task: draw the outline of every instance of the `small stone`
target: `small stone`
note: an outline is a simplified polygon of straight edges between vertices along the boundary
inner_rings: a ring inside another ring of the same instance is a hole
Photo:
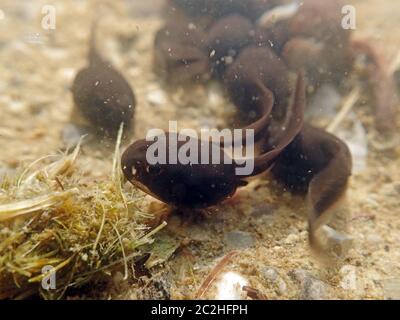
[[[328,226],[323,226],[321,229],[325,241],[328,248],[339,257],[342,257],[346,255],[353,245],[354,240],[353,237],[340,233]]]
[[[262,269],[262,274],[265,279],[275,286],[276,290],[279,295],[284,295],[287,291],[287,287],[286,283],[279,274],[277,270],[274,268],[270,267],[266,267]]]
[[[293,244],[297,242],[298,242],[299,238],[299,235],[294,233],[290,233],[284,241],[284,244],[291,245],[289,244]]]
[[[61,68],[58,73],[62,79],[66,80],[64,81],[72,82],[76,74],[76,70],[73,68]]]
[[[16,115],[22,115],[28,112],[28,105],[26,102],[22,101],[15,100],[11,100],[7,106],[9,111],[13,114]]]
[[[280,246],[274,246],[272,249],[277,252],[282,251],[284,248]]]
[[[355,266],[349,265],[344,265],[340,270],[340,274],[342,275],[342,279],[340,283],[340,285],[343,289],[347,290],[351,290],[353,291],[357,290],[357,270]]]
[[[306,278],[311,276],[309,272],[303,269],[295,269],[289,272],[289,276],[296,281],[300,283],[302,283],[304,282]]]
[[[327,297],[327,286],[324,282],[311,278],[307,278],[303,284],[302,290],[301,291],[300,298],[306,300],[325,300]]]
[[[224,236],[224,241],[228,248],[233,249],[244,249],[249,248],[253,246],[255,241],[253,236],[249,233],[235,230],[227,233]]]
[[[383,280],[382,282],[384,294],[385,299],[390,300],[400,300],[400,278],[395,278],[391,279]]]
[[[381,236],[378,234],[369,234],[366,238],[366,242],[370,247],[370,248],[374,249],[378,249],[383,241]]]
[[[330,286],[324,282],[313,277],[308,271],[301,269],[296,269],[288,273],[292,278],[299,283],[301,287],[300,291],[299,298],[303,300],[324,300],[329,298]]]
[[[160,90],[153,90],[147,94],[147,99],[149,103],[155,106],[157,106],[165,104],[167,100],[165,94]]]

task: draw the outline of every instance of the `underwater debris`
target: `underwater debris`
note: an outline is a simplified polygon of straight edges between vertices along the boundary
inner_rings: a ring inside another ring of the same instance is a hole
[[[243,290],[243,288],[248,288],[248,280],[241,275],[235,272],[227,272],[221,275],[221,279],[216,283],[217,290],[216,299],[219,300],[243,300],[245,296],[250,291],[246,290]]]
[[[81,288],[89,283],[94,284],[108,281],[113,270],[125,268],[125,276],[142,254],[141,247],[152,242],[154,234],[163,228],[167,223],[162,223],[149,232],[145,224],[151,214],[144,212],[140,205],[143,198],[135,188],[126,193],[121,187],[119,161],[115,160],[113,166],[114,175],[93,185],[81,182],[79,168],[76,164],[80,143],[71,154],[63,156],[58,160],[30,174],[24,172],[17,180],[1,183],[0,212],[0,298],[26,298],[30,296],[40,296],[47,299],[58,299],[74,288]],[[42,268],[52,266],[52,272],[56,270],[56,288],[52,290],[45,290],[40,283],[50,274]],[[63,191],[56,191],[60,186],[53,181],[56,177],[66,173],[70,174],[62,176]],[[115,157],[119,157],[118,150],[122,134],[122,127],[119,133]]]

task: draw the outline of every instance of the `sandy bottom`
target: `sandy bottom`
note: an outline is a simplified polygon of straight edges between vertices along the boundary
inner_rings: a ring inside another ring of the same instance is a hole
[[[167,229],[162,236],[180,246],[168,260],[152,269],[153,280],[120,282],[117,274],[115,285],[110,291],[98,295],[115,298],[197,298],[200,286],[218,262],[232,250],[238,252],[223,266],[223,272],[234,271],[246,279],[248,286],[258,290],[259,296],[269,299],[325,298],[338,299],[371,299],[400,298],[400,146],[388,151],[378,151],[370,141],[367,168],[352,177],[346,204],[347,217],[346,232],[350,246],[336,263],[327,265],[320,262],[310,253],[303,200],[289,195],[267,178],[256,179],[226,203],[189,219],[180,215],[169,215]],[[43,156],[56,153],[68,147],[69,137],[66,127],[70,124],[73,106],[70,88],[77,70],[85,65],[91,16],[87,16],[89,1],[57,1],[57,29],[51,33],[40,29],[40,8],[46,1],[26,1],[20,5],[10,0],[2,0],[2,9],[6,17],[0,21],[0,174],[9,173]],[[123,73],[134,88],[138,101],[134,132],[130,140],[143,137],[148,129],[157,127],[167,129],[169,119],[177,119],[181,128],[221,127],[236,111],[220,93],[217,83],[193,88],[190,92],[179,89],[167,92],[152,69],[153,36],[162,23],[145,5],[132,5],[129,11],[109,1],[102,1],[98,48]],[[396,0],[354,1],[358,15],[356,37],[371,39],[392,58],[400,47],[399,23],[400,9]],[[107,178],[111,162],[113,142],[96,142],[89,138],[78,161],[88,183]],[[370,137],[375,136],[368,105],[357,110]],[[216,298],[218,277],[201,297]],[[149,197],[149,206],[160,206]]]

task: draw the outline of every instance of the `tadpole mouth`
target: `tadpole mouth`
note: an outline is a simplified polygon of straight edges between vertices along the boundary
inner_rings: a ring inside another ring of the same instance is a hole
[[[141,182],[136,178],[133,175],[133,178],[129,180],[130,183],[137,188],[149,195],[162,202],[164,202],[161,198],[149,189],[146,185]]]

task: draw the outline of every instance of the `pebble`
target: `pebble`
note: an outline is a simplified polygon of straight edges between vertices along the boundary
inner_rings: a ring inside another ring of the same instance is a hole
[[[262,269],[262,274],[265,279],[270,282],[274,285],[279,295],[284,295],[287,291],[287,285],[285,281],[281,277],[276,269],[271,267],[266,267]]]
[[[165,94],[160,90],[152,90],[154,91],[150,91],[147,95],[147,100],[151,105],[156,106],[162,105],[166,103],[167,101]]]
[[[383,280],[382,282],[385,300],[400,300],[400,278],[394,278],[392,279]]]
[[[321,229],[322,233],[324,237],[328,248],[334,252],[337,256],[341,257],[345,256],[352,247],[353,246],[354,238],[345,234],[340,233],[328,226],[323,226]]]
[[[301,287],[300,291],[299,298],[303,300],[324,300],[329,298],[330,286],[324,282],[313,277],[308,271],[301,269],[296,269],[288,273],[292,278],[299,283]]]
[[[357,290],[357,270],[355,266],[349,265],[345,265],[340,269],[340,273],[342,277],[342,278],[340,282],[340,286],[344,289],[353,291]]]
[[[290,233],[284,241],[284,244],[291,245],[289,244],[294,244],[299,241],[299,235],[294,233]]]
[[[76,74],[76,70],[73,68],[61,68],[58,73],[62,79],[63,79],[67,82],[72,82]]]
[[[382,243],[383,239],[382,238],[379,234],[370,234],[366,236],[366,242],[369,246],[370,248],[374,249],[378,249]]]
[[[8,104],[7,105],[9,112],[15,115],[19,115],[19,116],[23,114],[28,113],[28,105],[26,102],[17,100],[10,100]]]
[[[234,230],[234,231],[229,232],[224,235],[224,241],[228,248],[233,249],[244,249],[249,248],[254,246],[254,241],[255,243],[254,237],[250,234],[251,233]]]

